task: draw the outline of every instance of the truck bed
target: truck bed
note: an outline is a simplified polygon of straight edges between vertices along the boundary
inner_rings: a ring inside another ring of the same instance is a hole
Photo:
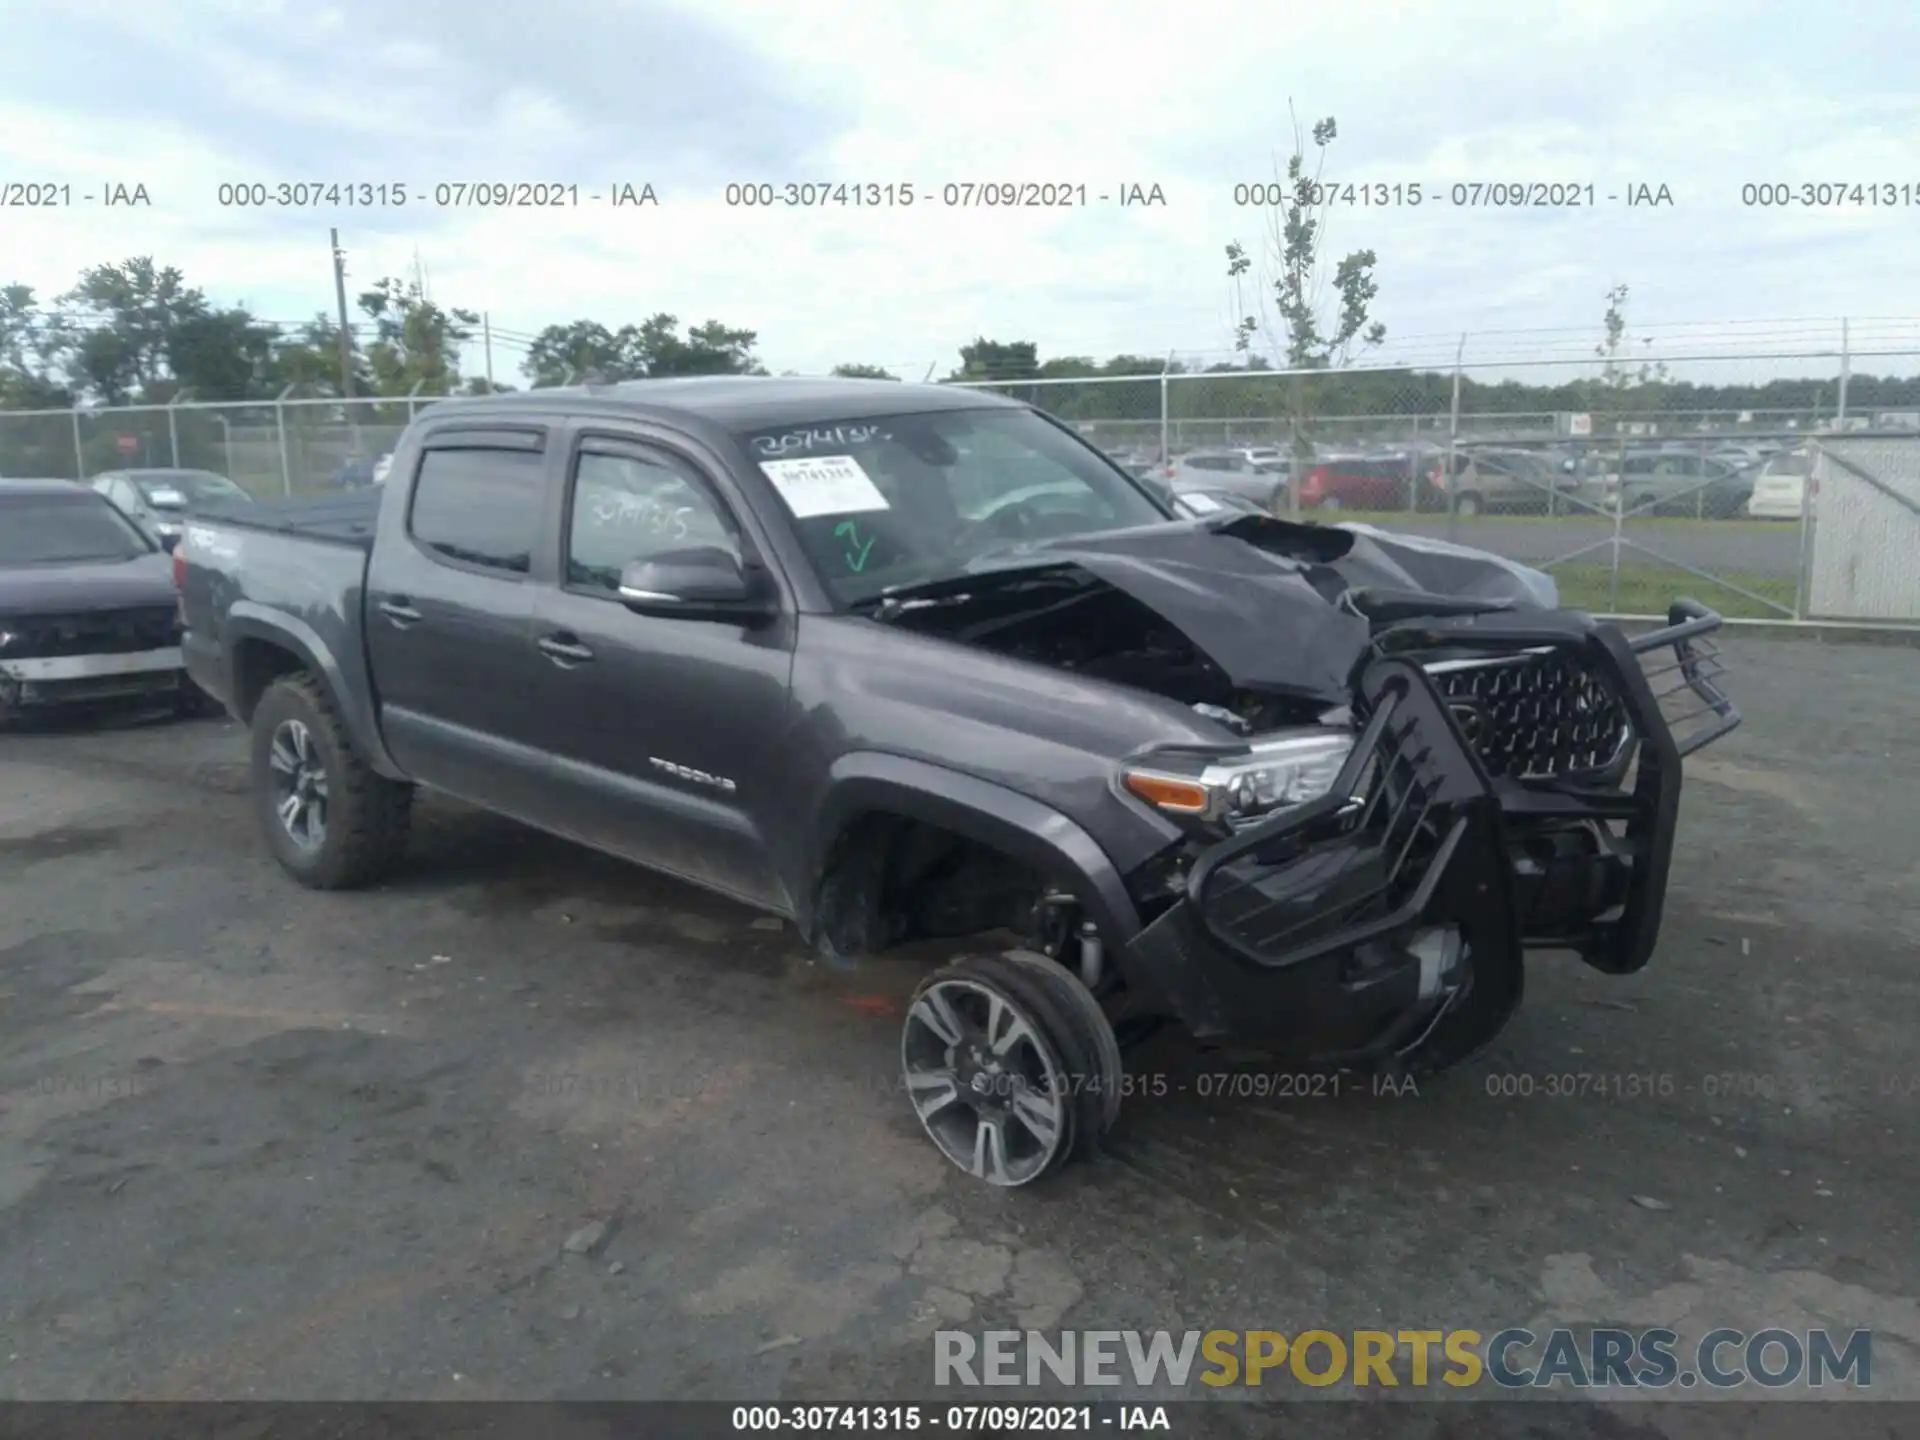
[[[219,524],[331,542],[370,553],[383,494],[378,486],[320,498],[265,501],[250,505],[237,505],[207,514],[206,518]]]

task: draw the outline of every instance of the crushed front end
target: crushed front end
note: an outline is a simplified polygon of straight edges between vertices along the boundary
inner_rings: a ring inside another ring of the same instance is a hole
[[[1495,1035],[1520,1001],[1527,948],[1567,948],[1607,973],[1631,973],[1648,963],[1658,936],[1677,819],[1682,757],[1734,729],[1740,716],[1717,684],[1722,667],[1711,640],[1721,618],[1694,602],[1679,603],[1664,629],[1636,638],[1575,611],[1514,611],[1411,618],[1380,625],[1357,676],[1336,775],[1313,783],[1314,796],[1205,833],[1136,879],[1152,919],[1122,956],[1129,983],[1146,988],[1201,1038],[1229,1041],[1319,1064],[1453,1063]],[[1165,793],[1128,781],[1136,794],[1178,801],[1178,778],[1136,769]]]
[[[170,700],[184,694],[187,683],[180,645],[181,628],[176,606],[156,604],[85,612],[0,616],[0,714],[128,702]]]

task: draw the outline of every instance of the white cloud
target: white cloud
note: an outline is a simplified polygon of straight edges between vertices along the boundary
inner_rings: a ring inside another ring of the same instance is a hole
[[[784,100],[746,89],[726,60],[634,51],[595,60],[631,68],[634,108],[673,77],[753,117],[753,143],[778,151],[780,104],[846,117],[790,175],[713,167],[697,182],[675,167],[689,148],[734,155],[718,132],[693,142],[568,83],[571,58],[527,73],[489,102],[455,102],[452,80],[476,62],[465,34],[364,33],[364,11],[281,12],[287,34],[350,41],[370,62],[358,68],[263,48],[239,9],[215,3],[112,12],[120,33],[148,39],[254,125],[230,130],[141,117],[92,98],[0,106],[0,177],[24,178],[56,155],[61,177],[146,179],[155,210],[7,216],[6,279],[61,290],[84,264],[149,252],[216,294],[289,319],[332,308],[324,229],[342,227],[356,286],[407,267],[417,246],[444,301],[484,309],[508,333],[587,315],[617,324],[661,310],[758,329],[769,365],[817,370],[842,359],[948,367],[973,335],[1034,339],[1050,354],[1226,350],[1230,342],[1223,246],[1256,235],[1262,217],[1232,205],[1233,182],[1269,176],[1296,97],[1303,117],[1338,114],[1335,177],[1426,186],[1422,206],[1337,210],[1329,244],[1374,249],[1393,355],[1443,360],[1466,331],[1473,348],[1589,350],[1607,287],[1631,284],[1636,327],[1789,315],[1920,316],[1920,272],[1911,264],[1920,207],[1797,210],[1742,205],[1741,182],[1883,182],[1913,190],[1920,103],[1873,47],[1808,59],[1797,24],[1729,4],[1695,7],[1681,20],[1652,0],[1553,11],[1475,0],[1438,10],[1383,3],[1054,4],[989,0],[960,7],[701,0],[696,13],[768,67],[756,85],[786,87]],[[220,210],[217,183],[242,177],[435,183],[496,178],[658,185],[659,209],[533,211],[256,214]],[[937,203],[946,182],[1085,184],[1092,197],[1130,182],[1164,187],[1166,209],[964,210]],[[757,210],[723,203],[729,181],[911,183],[919,192],[912,208]],[[1455,181],[1593,183],[1597,204],[1572,210],[1455,207],[1444,201]],[[1638,181],[1671,187],[1672,208],[1632,209],[1604,197]],[[286,176],[263,175],[255,152],[277,133],[302,157]],[[1905,22],[1889,7],[1887,55]]]

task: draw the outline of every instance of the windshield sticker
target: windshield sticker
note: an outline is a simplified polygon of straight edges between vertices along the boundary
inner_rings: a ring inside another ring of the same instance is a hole
[[[1197,514],[1206,514],[1216,512],[1222,508],[1220,504],[1210,496],[1198,492],[1184,494],[1180,498],[1186,507]]]
[[[754,439],[754,449],[760,457],[775,458],[805,454],[820,448],[841,448],[889,438],[878,425],[841,425],[799,429],[782,434],[762,435]]]
[[[177,489],[162,487],[155,487],[146,492],[150,504],[163,507],[179,507],[186,504],[186,496]]]
[[[810,458],[762,461],[760,466],[796,519],[885,511],[890,508],[886,498],[854,458],[845,454]]]
[[[851,520],[842,522],[834,529],[835,536],[847,539],[847,547],[844,558],[849,569],[856,573],[864,571],[874,540],[870,537],[862,541],[860,537],[857,523]]]

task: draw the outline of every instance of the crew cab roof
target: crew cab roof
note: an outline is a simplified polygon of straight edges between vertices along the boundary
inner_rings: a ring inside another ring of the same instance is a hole
[[[493,418],[504,420],[545,410],[577,415],[696,418],[733,430],[935,411],[1026,407],[1001,395],[968,387],[859,379],[745,376],[732,375],[661,379],[556,388],[439,401],[425,416],[459,415],[463,420]]]

